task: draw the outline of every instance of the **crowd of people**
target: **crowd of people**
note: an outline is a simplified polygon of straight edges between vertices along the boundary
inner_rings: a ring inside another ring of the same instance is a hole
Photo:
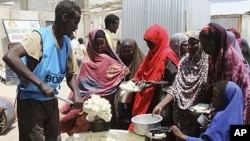
[[[143,38],[149,50],[147,54],[143,53],[135,40],[129,37],[117,41],[116,47],[112,34],[118,30],[120,21],[118,16],[110,14],[105,17],[105,29],[94,29],[89,32],[86,48],[83,38],[78,38],[77,46],[72,45],[76,38],[72,36],[77,29],[81,16],[81,11],[74,1],[64,0],[58,3],[55,9],[55,22],[50,26],[35,30],[22,42],[14,46],[4,55],[3,59],[13,71],[17,73],[20,79],[17,89],[17,111],[19,134],[19,141],[47,140],[60,141],[60,134],[65,132],[69,135],[90,130],[86,119],[87,113],[82,110],[83,103],[92,95],[98,95],[110,101],[112,114],[111,129],[123,129],[133,131],[133,123],[129,120],[134,116],[147,113],[160,114],[163,118],[161,125],[170,127],[173,136],[167,138],[172,141],[185,140],[193,141],[200,140],[216,140],[229,141],[229,129],[231,124],[250,124],[250,66],[250,50],[246,39],[241,39],[240,32],[233,28],[227,29],[216,23],[211,23],[197,30],[169,35],[167,29],[161,25],[154,24],[145,29]],[[119,85],[127,81],[131,81],[136,84],[155,82],[165,82],[164,85],[150,85],[133,94],[132,100],[128,103],[122,103],[118,101]],[[190,107],[202,103],[213,105],[214,110],[209,113],[210,124],[201,132],[201,126],[197,121],[197,116],[190,111]],[[66,103],[59,109],[56,97],[60,88],[60,82],[66,77],[67,83],[71,91],[68,98],[73,101],[73,106]],[[59,111],[63,116],[59,116]]]

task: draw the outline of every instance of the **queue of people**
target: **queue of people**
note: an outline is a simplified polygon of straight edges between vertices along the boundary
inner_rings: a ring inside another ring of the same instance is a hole
[[[17,87],[17,111],[19,134],[19,141],[47,140],[60,141],[60,134],[65,132],[71,135],[89,130],[88,124],[86,120],[87,113],[83,112],[82,105],[91,95],[99,95],[110,102],[112,111],[111,129],[123,129],[133,131],[133,124],[129,120],[135,115],[150,113],[163,115],[162,125],[171,127],[173,137],[169,137],[168,140],[216,140],[229,141],[229,128],[231,124],[250,124],[250,81],[248,73],[249,63],[249,47],[246,40],[240,38],[240,34],[233,28],[227,29],[216,23],[211,23],[198,30],[192,31],[188,34],[184,33],[176,33],[170,36],[166,28],[158,24],[153,24],[146,29],[143,38],[149,50],[146,55],[142,52],[134,39],[128,37],[121,40],[116,47],[111,33],[115,33],[119,27],[119,17],[113,14],[107,15],[105,19],[105,29],[94,29],[89,32],[87,47],[77,50],[72,47],[70,37],[77,29],[81,16],[81,10],[73,1],[63,0],[57,4],[55,12],[55,21],[51,26],[35,30],[23,41],[13,47],[4,55],[3,59],[13,71],[17,73],[20,78],[20,83]],[[142,82],[165,82],[164,85],[151,85],[133,94],[131,103],[120,103],[116,100],[119,93],[119,85],[125,81],[131,81],[138,85]],[[212,104],[215,110],[210,113],[211,122],[202,133],[197,118],[188,108],[199,103]],[[56,98],[60,84],[65,76],[71,91],[68,98],[74,102],[74,106],[67,104],[63,105],[61,109],[58,108],[58,102]],[[83,45],[83,39],[79,37],[79,43]],[[59,111],[65,116],[59,118]],[[123,126],[117,126],[123,122]],[[222,130],[218,128],[223,126]]]

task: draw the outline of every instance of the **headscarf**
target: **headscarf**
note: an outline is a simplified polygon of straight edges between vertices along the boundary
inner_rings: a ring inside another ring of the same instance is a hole
[[[250,63],[250,50],[247,40],[243,39],[242,40],[240,46],[242,49],[242,53],[245,60],[249,65]]]
[[[145,56],[141,50],[138,46],[135,40],[130,38],[127,38],[123,40],[120,46],[119,53],[119,57],[120,55],[121,60],[123,60],[123,56],[121,55],[123,50],[123,44],[128,44],[132,47],[133,51],[133,58],[131,62],[128,67],[130,71],[130,73],[128,77],[129,79],[133,78],[134,75],[138,69],[140,65],[145,57]]]
[[[240,43],[241,45],[241,35],[239,31],[237,29],[233,28],[229,28],[228,31],[232,31],[230,32],[234,33],[236,39],[239,45]]]
[[[250,77],[250,68],[249,64],[246,59],[249,59],[250,62],[250,56],[247,57],[247,55],[244,55],[242,50],[242,48],[245,48],[246,50],[246,52],[244,52],[245,54],[248,50],[250,54],[250,50],[247,44],[247,47],[242,46],[242,44],[246,43],[246,40],[245,39],[241,39],[241,45],[239,45],[236,39],[234,34],[230,31],[227,31],[228,39],[229,37],[230,42],[234,48],[237,54],[243,62],[247,71]]]
[[[231,44],[241,59],[244,60],[241,49],[236,39],[234,34],[230,31],[227,31],[227,35]]]
[[[166,92],[167,94],[171,94],[174,98],[173,109],[173,116],[174,122],[177,126],[177,124],[181,127],[181,131],[186,134],[190,135],[194,135],[194,128],[189,124],[195,124],[196,120],[192,118],[187,118],[187,114],[186,110],[191,106],[195,105],[198,103],[210,103],[208,102],[207,101],[207,97],[212,98],[208,96],[207,96],[205,92],[207,78],[208,68],[208,57],[202,49],[200,45],[199,44],[197,52],[195,53],[199,53],[201,56],[200,60],[197,62],[192,60],[190,54],[186,54],[180,61],[178,67],[178,71],[176,75],[175,80],[172,85],[168,88]],[[193,31],[189,37],[189,39],[192,38],[198,40],[200,30],[195,30],[197,31]]]
[[[105,38],[105,34],[102,33],[101,30],[92,30],[89,34],[89,41],[87,45],[87,50],[90,60],[82,63],[80,71],[77,79],[78,81],[78,86],[80,90],[82,99],[84,101],[92,94],[97,94],[108,99],[109,100],[109,96],[115,93],[118,88],[119,83],[123,80],[124,76],[125,76],[124,71],[125,66],[109,46],[107,43],[107,54],[100,54],[96,52],[93,46],[94,44],[94,38]],[[81,115],[80,113],[83,109],[71,109],[69,104],[65,103],[60,110],[61,113],[65,115],[60,121],[61,131],[69,134],[87,131],[88,129],[87,122],[85,118],[86,114]],[[74,93],[70,92],[69,99],[72,99]]]
[[[97,53],[93,47],[94,45],[94,38],[98,36],[102,37],[104,36],[105,38],[105,34],[102,36],[101,34],[97,34],[95,33],[99,30],[94,30],[89,33],[89,41],[87,47],[87,51],[89,55],[90,61],[86,62],[83,62],[78,77],[78,84],[81,94],[82,98],[86,95],[93,94],[98,94],[102,96],[105,96],[113,94],[115,93],[119,84],[123,79],[125,75],[124,72],[125,65],[121,62],[119,58],[113,50],[107,45],[108,54],[101,54]]]
[[[214,54],[209,56],[209,66],[207,84],[207,93],[212,93],[212,88],[214,84],[220,81],[227,80],[235,82],[241,89],[243,93],[245,103],[244,107],[244,120],[245,124],[250,124],[250,86],[249,77],[243,62],[237,54],[230,43],[226,32],[225,28],[224,28],[218,24],[214,23],[209,23],[207,27],[203,28],[200,34],[200,38],[212,38],[216,39],[215,42],[215,52]]]
[[[179,108],[183,110],[184,110],[195,104],[196,104],[197,99],[201,93],[202,88],[206,85],[208,68],[208,55],[206,55],[204,51],[201,51],[201,57],[199,61],[198,62],[194,62],[194,61],[190,59],[190,54],[188,54],[181,59],[179,64],[178,67],[178,71],[176,75],[176,78],[173,84],[168,88],[167,93],[171,94],[174,96]],[[189,38],[193,38],[197,39],[199,36],[199,32],[198,30],[193,32]],[[201,50],[201,45],[197,47]],[[197,52],[199,51],[198,49]]]
[[[188,38],[185,33],[177,33],[173,34],[170,38],[170,46],[171,48],[176,54],[179,58],[179,60],[184,56],[181,56],[180,51],[180,47],[183,43],[186,44],[184,43],[188,44]]]
[[[178,58],[177,56],[172,50],[169,46],[169,37],[167,32],[166,29],[156,23],[148,28],[144,34],[144,40],[147,40],[152,42],[155,43],[155,47],[149,51],[143,62],[136,73],[134,77],[136,79],[139,81],[143,80],[150,81],[159,81],[163,79],[163,75],[165,70],[165,66],[168,58],[169,59],[177,66],[178,64]],[[146,113],[153,98],[154,94],[156,90],[156,86],[146,88],[141,91],[136,93],[133,107],[132,112],[132,116],[133,116]],[[130,130],[134,129],[132,123],[129,128],[129,130]]]
[[[92,94],[97,94],[108,99],[109,101],[109,96],[115,93],[118,88],[119,83],[122,81],[125,75],[124,72],[124,68],[126,67],[123,63],[118,60],[120,60],[117,56],[109,46],[107,43],[108,52],[105,52],[108,54],[100,54],[95,51],[94,47],[94,38],[105,38],[105,34],[100,30],[92,30],[89,34],[87,49],[88,54],[90,60],[82,63],[80,71],[77,78],[78,82],[78,86],[80,90],[82,99],[84,101]],[[60,121],[61,131],[69,134],[83,132],[88,130],[87,122],[85,118],[86,114],[79,114],[81,111],[81,109],[71,109],[69,104],[66,103],[61,107],[60,112],[65,115]],[[72,99],[74,93],[70,92],[69,99]]]
[[[243,113],[244,101],[243,97],[242,92],[238,85],[231,81],[230,80],[227,84],[223,97],[224,96],[226,100],[227,101],[223,102],[225,107],[223,110],[216,112],[216,113],[205,133],[200,137],[205,140],[222,141],[230,141],[230,125],[243,125],[243,119],[242,115]],[[187,141],[191,141],[195,138],[189,137],[188,136]],[[232,113],[233,110],[233,115]]]

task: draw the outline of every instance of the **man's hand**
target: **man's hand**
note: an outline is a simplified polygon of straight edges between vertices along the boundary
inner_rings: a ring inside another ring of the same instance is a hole
[[[70,107],[73,109],[82,109],[83,107],[83,102],[74,102],[75,103],[70,105]]]
[[[78,91],[74,93],[73,94],[73,99],[72,99],[74,103],[75,104],[71,105],[71,108],[76,109],[82,109],[83,107],[83,102],[79,92]]]
[[[39,88],[44,96],[47,97],[54,97],[55,95],[55,89],[43,83],[42,82],[39,86]]]

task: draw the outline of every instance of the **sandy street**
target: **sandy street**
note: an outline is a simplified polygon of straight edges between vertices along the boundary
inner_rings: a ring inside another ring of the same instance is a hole
[[[14,84],[5,84],[1,82],[0,83],[0,96],[3,97],[1,96],[5,97],[15,100],[16,94],[16,85]],[[18,141],[18,132],[17,121],[12,124],[12,125],[4,134],[0,135],[0,141]],[[64,80],[61,85],[60,94],[61,97],[66,98],[70,92],[70,90],[67,86],[66,81]],[[63,133],[62,136],[62,140],[64,141],[69,136],[65,133]],[[64,102],[60,100],[59,101],[59,109]]]

